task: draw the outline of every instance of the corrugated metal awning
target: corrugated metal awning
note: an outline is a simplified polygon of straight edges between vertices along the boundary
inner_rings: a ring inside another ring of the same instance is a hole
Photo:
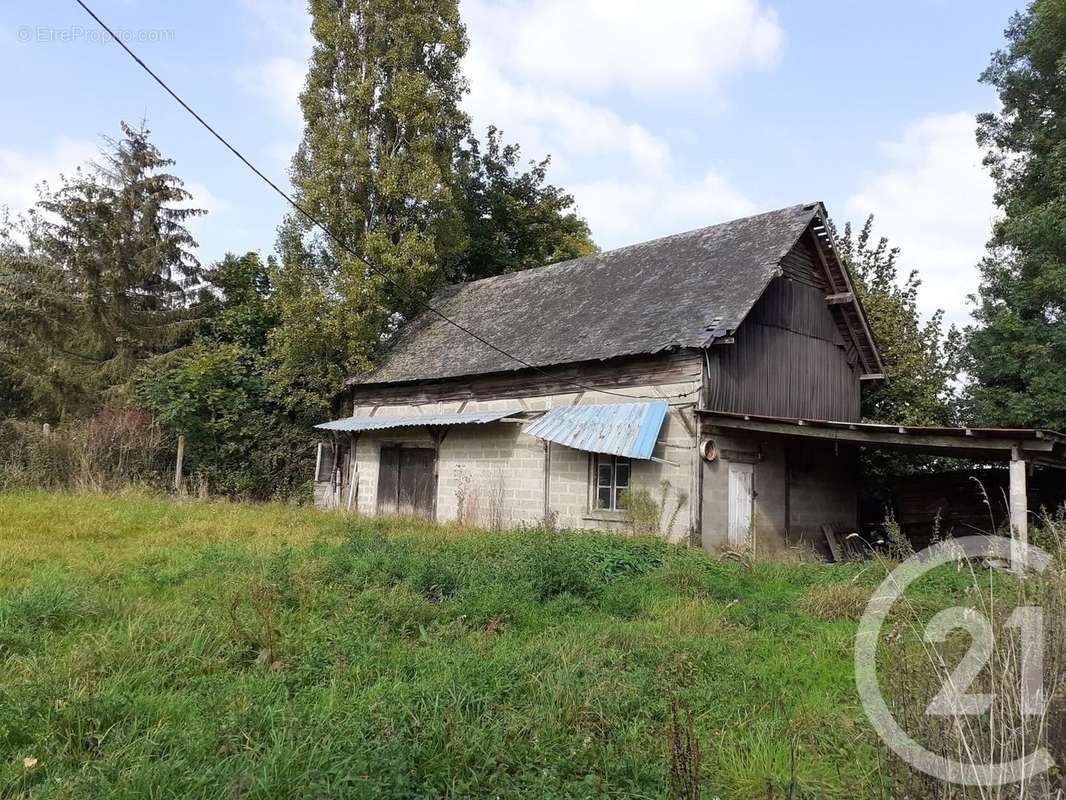
[[[549,410],[540,418],[525,427],[524,432],[533,436],[573,448],[594,452],[618,455],[638,459],[650,459],[669,405],[666,401],[651,402],[558,407]]]
[[[322,430],[353,432],[408,427],[442,426],[462,424],[484,424],[522,413],[522,409],[507,409],[505,410],[479,411],[456,413],[390,416],[354,417],[327,422],[314,426]]]

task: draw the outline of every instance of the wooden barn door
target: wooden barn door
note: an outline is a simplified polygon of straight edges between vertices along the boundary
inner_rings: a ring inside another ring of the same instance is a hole
[[[415,515],[430,518],[434,517],[436,489],[435,460],[436,451],[431,448],[411,448],[395,446],[382,446],[380,452],[377,499],[377,510],[379,514],[394,514]]]
[[[400,446],[381,446],[380,451],[379,466],[377,486],[377,513],[382,514],[396,514],[398,509],[399,473]]]
[[[754,506],[754,465],[749,463],[738,463],[734,462],[729,464],[728,479],[728,534],[730,547],[739,550],[752,549],[754,536],[753,516]]]
[[[430,448],[400,448],[398,507],[401,514],[421,516],[432,519],[434,515],[434,503],[436,491],[436,484],[434,472],[435,450]]]

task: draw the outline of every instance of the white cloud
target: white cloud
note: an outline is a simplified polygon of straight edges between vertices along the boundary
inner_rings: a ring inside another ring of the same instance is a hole
[[[263,150],[263,154],[275,163],[277,169],[286,169],[299,141],[303,120],[298,98],[303,86],[313,42],[310,30],[310,18],[305,0],[241,0],[248,14],[249,23],[244,29],[249,38],[265,44],[267,51],[275,55],[250,66],[237,70],[236,81],[246,92],[264,102],[268,111],[281,125],[276,139]]]
[[[309,53],[313,41],[310,32],[307,4],[306,0],[242,0],[241,4],[247,11],[250,24],[245,27],[245,32],[253,38],[266,42],[273,50],[277,50],[279,45],[284,49],[304,54]]]
[[[688,0],[660,0],[652,5],[642,0],[483,0],[464,0],[461,9],[473,43],[491,53],[491,61],[514,77],[585,93],[620,89],[646,96],[713,90],[725,75],[745,67],[772,65],[780,55],[784,37],[774,12],[761,6],[760,0],[716,0],[707,3]]]
[[[678,181],[668,176],[650,180],[609,179],[577,184],[571,188],[581,211],[588,221],[598,243],[605,248],[609,248],[642,241],[744,216],[756,212],[754,204],[722,177],[714,173],[707,173],[702,179],[692,182]]]
[[[289,124],[299,126],[302,122],[302,114],[299,104],[299,95],[303,87],[307,69],[306,63],[296,58],[276,57],[240,71],[238,76],[241,82],[250,93],[265,101],[272,112]]]
[[[618,92],[673,104],[683,117],[690,103],[705,103],[716,92],[724,78],[744,68],[772,65],[780,55],[784,37],[773,11],[763,8],[760,0],[720,0],[705,3],[665,0],[651,7],[638,0],[463,0],[461,10],[469,32],[470,49],[463,68],[472,89],[465,106],[479,130],[492,123],[504,130],[506,140],[520,143],[527,158],[552,154],[552,179],[572,192],[599,245],[610,248],[739,216],[754,210],[754,205],[722,176],[699,165],[676,166],[669,142],[658,132],[624,115],[622,105],[607,95]]]
[[[0,207],[6,206],[13,213],[19,213],[30,208],[38,198],[36,187],[45,180],[54,187],[58,185],[61,173],[71,177],[76,169],[99,156],[99,146],[93,142],[63,138],[59,140],[50,152],[40,155],[31,155],[9,149],[0,149]]]
[[[717,173],[685,166],[695,177],[680,177],[668,141],[645,125],[623,115],[616,104],[597,94],[617,90],[645,97],[651,94],[686,103],[706,100],[726,76],[744,68],[771,65],[780,55],[784,37],[773,11],[763,8],[760,0],[717,0],[713,3],[661,2],[650,14],[647,5],[633,0],[529,0],[463,0],[461,9],[471,46],[462,68],[472,88],[464,104],[479,134],[490,123],[503,129],[507,141],[520,143],[525,159],[552,155],[551,180],[573,192],[599,243],[605,248],[708,224],[754,211],[753,204]],[[242,72],[237,76],[248,91],[260,98],[293,133],[293,145],[276,144],[270,153],[291,155],[302,119],[297,99],[304,80],[309,39],[289,36],[279,40],[285,52]],[[306,8],[289,0],[244,0],[256,26],[268,31],[278,17],[288,29],[307,31]]]
[[[995,214],[993,183],[981,163],[982,154],[974,139],[975,121],[973,114],[962,112],[928,115],[907,125],[899,138],[880,144],[887,161],[885,168],[866,176],[860,189],[846,200],[847,213],[860,224],[867,214],[874,213],[876,231],[902,250],[901,273],[917,268],[923,281],[919,299],[925,314],[944,307],[950,322],[966,322],[969,315],[965,297],[976,290],[978,283],[977,265],[982,256]]]
[[[473,88],[465,106],[479,128],[493,123],[503,129],[507,140],[520,142],[527,157],[540,157],[547,152],[553,154],[557,174],[571,174],[580,171],[580,164],[586,160],[624,157],[634,168],[652,171],[665,169],[670,158],[667,145],[639,124],[628,122],[608,108],[591,104],[569,93],[533,85],[521,85],[507,81],[492,64],[472,53],[463,66]]]

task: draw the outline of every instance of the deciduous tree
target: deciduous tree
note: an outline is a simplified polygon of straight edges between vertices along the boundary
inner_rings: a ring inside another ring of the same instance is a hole
[[[890,246],[887,239],[882,237],[874,244],[872,235],[873,219],[871,215],[856,236],[848,223],[838,241],[840,253],[848,266],[882,358],[887,380],[880,384],[863,388],[863,418],[875,422],[917,425],[950,425],[955,417],[954,390],[958,333],[953,329],[944,331],[943,312],[939,310],[923,322],[916,302],[921,282],[917,270],[912,270],[902,283],[899,278],[899,248]]]
[[[994,225],[987,256],[980,265],[981,277],[975,326],[968,328],[965,367],[972,380],[965,397],[966,414],[975,422],[993,425],[1046,426],[1066,431],[1066,249],[1066,5],[1060,0],[1035,0],[1024,13],[1014,15],[1006,32],[1006,47],[996,53],[980,80],[998,89],[1001,109],[978,117],[978,140],[986,149],[986,162],[997,185],[996,202],[1003,215]]]

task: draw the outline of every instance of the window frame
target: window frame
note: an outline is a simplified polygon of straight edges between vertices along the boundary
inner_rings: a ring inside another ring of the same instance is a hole
[[[602,513],[624,513],[629,506],[619,503],[619,498],[631,489],[633,463],[631,458],[610,454],[590,453],[590,511]],[[609,491],[610,503],[608,507],[600,507],[600,490]],[[610,468],[610,484],[601,482],[600,474],[602,465]],[[619,467],[625,467],[625,482],[620,485],[619,480]]]

